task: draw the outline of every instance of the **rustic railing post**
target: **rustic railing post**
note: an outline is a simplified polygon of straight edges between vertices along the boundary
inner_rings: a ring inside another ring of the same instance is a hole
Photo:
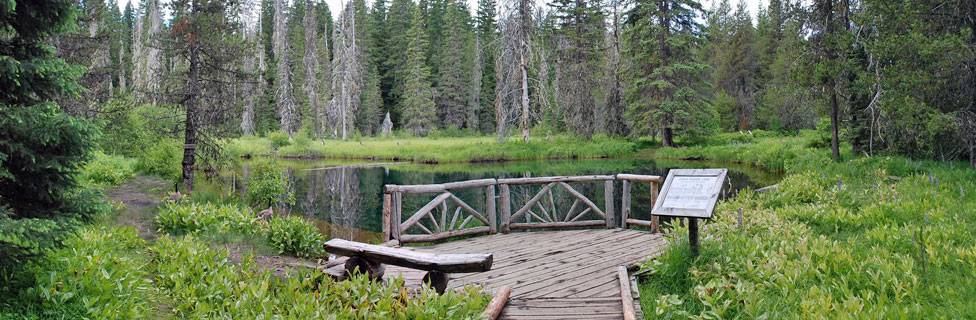
[[[391,238],[398,241],[401,239],[402,209],[402,192],[395,192],[392,194],[391,227]]]
[[[609,230],[610,229],[615,227],[614,214],[614,190],[613,179],[605,180],[605,202],[606,226]]]
[[[505,184],[499,184],[500,198],[500,217],[501,231],[506,234],[510,232],[510,228],[509,228],[511,216],[511,197],[510,192],[509,185]]]
[[[497,221],[496,205],[495,192],[494,185],[490,185],[486,187],[486,210],[487,218],[489,221],[489,234],[493,234],[497,233]]]
[[[655,208],[656,203],[658,195],[658,182],[650,182],[651,189],[650,187],[651,208]],[[651,219],[651,231],[654,233],[660,233],[659,218],[657,215],[652,214]]]
[[[383,196],[383,200],[382,223],[383,223],[382,238],[383,242],[391,240],[391,229],[392,199],[392,194],[388,192],[384,192]]]
[[[621,212],[621,228],[627,229],[628,225],[627,221],[629,218],[631,211],[631,185],[630,181],[626,180],[622,180],[622,189]]]

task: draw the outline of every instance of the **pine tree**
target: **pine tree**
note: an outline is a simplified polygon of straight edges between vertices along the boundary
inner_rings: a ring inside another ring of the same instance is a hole
[[[558,64],[562,70],[562,75],[559,79],[560,97],[559,103],[563,110],[564,121],[571,131],[588,139],[594,133],[594,121],[597,116],[597,106],[594,91],[597,87],[596,77],[599,73],[599,64],[601,57],[600,45],[604,36],[604,16],[599,7],[586,0],[554,0],[551,5],[557,10],[554,14],[559,44],[557,48]]]
[[[219,155],[219,140],[226,137],[230,131],[225,129],[233,111],[241,104],[243,95],[241,84],[253,81],[252,71],[241,68],[246,56],[248,44],[240,35],[244,28],[238,20],[229,18],[231,13],[240,12],[241,1],[217,0],[175,0],[169,3],[174,23],[164,37],[160,39],[167,56],[178,60],[177,67],[169,74],[164,86],[159,93],[160,99],[177,106],[185,116],[183,124],[184,153],[182,163],[182,182],[186,191],[193,190],[195,169],[199,158],[216,159]]]
[[[627,70],[630,86],[627,95],[630,106],[628,113],[635,123],[635,129],[643,135],[658,129],[662,134],[662,146],[674,146],[674,134],[697,134],[709,130],[715,118],[709,103],[702,92],[707,85],[703,78],[708,66],[694,59],[692,50],[699,41],[700,26],[696,20],[701,9],[700,4],[693,0],[668,0],[655,2],[640,0],[628,11],[627,18],[628,30],[624,33],[628,53],[635,61]]]
[[[479,119],[479,130],[486,133],[494,130],[495,116],[494,112],[495,90],[496,79],[495,74],[495,64],[498,53],[498,40],[497,4],[495,0],[478,0],[475,31],[477,38],[479,61],[480,61],[481,85],[479,97],[480,106]]]
[[[448,8],[445,21],[447,25],[447,38],[442,49],[441,69],[438,75],[436,107],[439,119],[444,127],[453,126],[457,128],[463,128],[466,116],[466,107],[468,103],[467,94],[469,93],[466,89],[469,84],[468,79],[468,67],[471,63],[464,60],[464,44],[465,34],[468,29],[468,25],[462,16],[464,9],[452,0],[448,0],[447,4]]]
[[[387,23],[388,30],[397,30],[401,32],[392,32],[387,35],[388,55],[384,63],[386,70],[382,76],[385,82],[390,84],[390,88],[387,94],[389,100],[393,103],[391,117],[395,127],[399,127],[404,123],[402,114],[404,107],[404,88],[408,73],[407,66],[408,58],[406,54],[411,39],[408,33],[402,31],[411,29],[414,18],[414,14],[417,10],[415,4],[410,0],[393,0],[388,14]]]
[[[406,75],[403,97],[403,107],[404,129],[413,133],[422,136],[430,132],[434,127],[436,119],[435,106],[433,99],[431,86],[429,81],[430,71],[426,63],[427,35],[424,25],[424,19],[420,6],[415,9],[413,16],[413,22],[408,34],[410,42],[406,54],[408,59],[405,67]]]
[[[624,5],[621,0],[610,0],[610,18],[611,24],[611,30],[607,35],[607,60],[605,73],[606,83],[605,87],[603,132],[612,136],[626,136],[630,131],[624,118],[625,109],[623,87],[623,80],[621,76],[622,66],[627,61],[621,56],[622,28],[622,12]]]
[[[755,105],[755,77],[758,71],[754,46],[755,40],[755,32],[751,22],[751,18],[743,1],[739,2],[733,15],[728,11],[727,2],[723,1],[724,6],[715,14],[722,14],[727,16],[716,17],[715,21],[723,21],[721,27],[711,30],[721,34],[714,36],[713,40],[722,40],[715,44],[712,54],[713,77],[716,89],[723,94],[730,96],[734,102],[731,109],[726,112],[720,112],[722,128],[726,130],[749,130]]]

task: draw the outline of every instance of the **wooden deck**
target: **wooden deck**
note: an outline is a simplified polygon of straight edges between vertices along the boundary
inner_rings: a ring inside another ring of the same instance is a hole
[[[450,274],[450,288],[471,284],[483,285],[490,291],[502,285],[510,285],[512,289],[511,297],[501,315],[500,319],[623,319],[618,266],[627,266],[660,252],[667,246],[661,234],[625,229],[591,229],[582,230],[517,232],[476,237],[423,247],[407,247],[416,251],[440,253],[493,253],[495,262],[490,271],[480,273]],[[417,270],[387,265],[386,277],[402,276],[408,286],[419,286],[425,272]],[[639,311],[639,301],[634,301],[636,305]]]

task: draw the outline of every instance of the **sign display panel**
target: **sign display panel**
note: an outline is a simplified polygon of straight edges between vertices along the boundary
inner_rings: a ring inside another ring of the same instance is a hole
[[[668,174],[662,187],[657,201],[652,211],[653,215],[704,218],[710,218],[727,174],[727,169],[671,169]]]

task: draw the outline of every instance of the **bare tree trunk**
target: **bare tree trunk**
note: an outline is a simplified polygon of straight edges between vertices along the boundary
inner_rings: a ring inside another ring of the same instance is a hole
[[[287,41],[285,8],[283,0],[275,0],[274,30],[273,35],[273,41],[275,57],[277,65],[278,85],[276,91],[277,102],[281,129],[288,133],[290,137],[297,131],[297,124],[296,122],[297,112],[294,101],[291,99],[292,91],[290,63],[290,45]]]
[[[186,115],[184,145],[184,154],[182,162],[182,182],[186,191],[192,191],[194,182],[194,173],[196,137],[197,128],[195,122],[198,100],[200,90],[199,85],[199,59],[197,50],[191,48],[189,57],[190,63],[189,74],[187,86],[188,87],[186,101]]]
[[[304,19],[305,35],[305,51],[303,59],[303,63],[306,70],[304,87],[313,117],[313,136],[317,139],[319,135],[319,106],[317,94],[317,83],[316,72],[318,69],[316,53],[317,27],[314,6],[310,0],[305,0],[306,10]]]
[[[830,101],[831,135],[832,139],[831,143],[832,155],[835,160],[840,158],[839,150],[838,123],[838,117],[839,109],[836,90],[834,88],[833,84],[831,84],[830,93]]]

